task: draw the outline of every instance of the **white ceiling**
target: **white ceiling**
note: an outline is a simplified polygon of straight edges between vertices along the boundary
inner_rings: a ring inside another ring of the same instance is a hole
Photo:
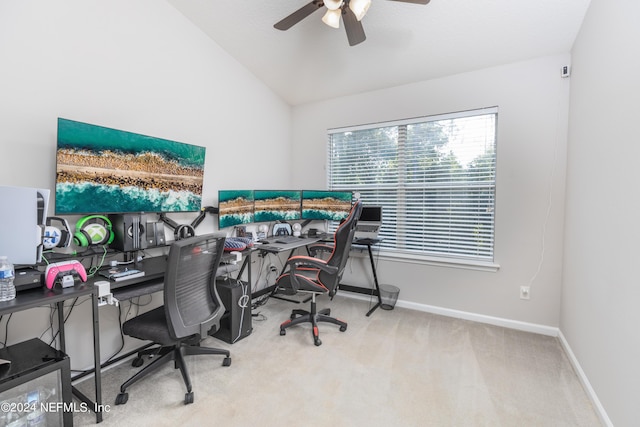
[[[415,82],[543,56],[569,53],[591,0],[432,0],[428,5],[422,5],[382,0],[374,0],[362,22],[368,40],[353,47],[349,46],[343,26],[339,29],[330,28],[321,22],[323,11],[317,11],[287,31],[275,30],[272,25],[312,0],[167,0],[231,55],[291,105],[295,105]]]

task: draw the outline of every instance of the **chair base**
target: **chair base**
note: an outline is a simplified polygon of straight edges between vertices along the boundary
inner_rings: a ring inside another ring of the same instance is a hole
[[[323,322],[332,323],[340,326],[339,330],[342,332],[346,332],[348,326],[346,322],[330,316],[330,309],[324,309],[316,312],[316,307],[315,294],[313,294],[310,311],[294,309],[290,315],[290,319],[284,322],[280,326],[280,335],[286,335],[286,329],[292,326],[303,323],[312,323],[312,333],[315,345],[319,347],[322,343],[319,337],[318,323]]]
[[[145,350],[139,353],[137,358],[131,363],[135,366],[140,366],[142,361],[142,354],[152,354],[157,355],[152,362],[135,374],[121,385],[120,392],[116,398],[115,403],[117,405],[125,404],[128,400],[128,395],[126,389],[141,379],[155,371],[166,363],[174,360],[174,369],[180,369],[187,391],[184,402],[186,404],[193,403],[194,399],[192,390],[192,386],[186,366],[184,356],[193,355],[224,355],[223,366],[231,366],[230,351],[216,348],[203,347],[196,345],[177,345],[175,346],[168,346],[152,349]]]

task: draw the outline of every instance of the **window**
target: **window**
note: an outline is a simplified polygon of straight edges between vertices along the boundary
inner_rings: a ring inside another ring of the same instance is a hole
[[[383,206],[382,249],[400,254],[434,257],[456,258],[493,262],[497,107],[471,111],[378,124],[330,130],[328,136],[328,185],[331,190],[352,190],[358,193],[365,204]]]

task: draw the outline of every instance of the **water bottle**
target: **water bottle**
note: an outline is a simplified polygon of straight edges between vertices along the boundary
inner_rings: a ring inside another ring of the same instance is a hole
[[[14,267],[11,263],[6,256],[0,256],[0,301],[6,301],[13,300],[16,295],[16,290],[14,284]]]

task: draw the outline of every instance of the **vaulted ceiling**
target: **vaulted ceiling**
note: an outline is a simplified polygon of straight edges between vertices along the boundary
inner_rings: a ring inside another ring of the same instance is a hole
[[[324,11],[318,10],[285,32],[275,29],[274,24],[312,0],[168,0],[172,5],[288,103],[295,105],[405,84],[544,56],[570,52],[591,0],[432,0],[428,5],[423,5],[384,0],[374,0],[362,22],[367,40],[355,46],[349,46],[343,25],[338,29],[330,28],[321,21]]]

